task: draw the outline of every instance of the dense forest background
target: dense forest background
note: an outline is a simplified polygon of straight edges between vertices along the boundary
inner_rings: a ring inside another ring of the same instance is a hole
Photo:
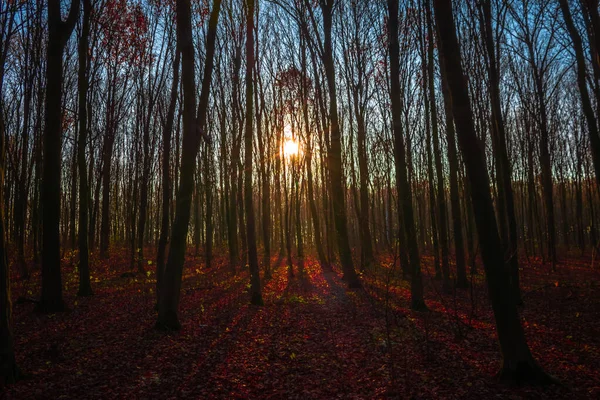
[[[527,273],[541,267],[551,287],[565,269],[588,281],[600,243],[600,54],[600,23],[597,0],[347,0],[155,0],[1,0],[0,5],[0,135],[3,223],[0,273],[2,325],[0,364],[2,380],[13,381],[21,375],[15,359],[13,308],[31,302],[39,312],[52,315],[68,308],[63,295],[70,283],[83,298],[104,287],[104,273],[113,268],[121,279],[141,277],[158,330],[181,330],[180,300],[188,271],[221,271],[247,280],[250,303],[262,306],[268,281],[280,275],[282,264],[289,280],[313,274],[315,264],[325,271],[336,271],[351,290],[380,285],[378,297],[388,311],[391,292],[402,289],[409,307],[416,312],[438,307],[428,297],[432,291],[448,301],[458,295],[473,300],[473,287],[487,291],[503,359],[500,378],[514,382],[555,383],[534,359],[525,337],[521,312],[532,289]],[[16,284],[19,305],[9,287]]]

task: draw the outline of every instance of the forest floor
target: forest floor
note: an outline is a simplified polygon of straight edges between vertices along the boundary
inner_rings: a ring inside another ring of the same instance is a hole
[[[523,260],[522,283],[525,305],[521,315],[531,349],[540,364],[561,382],[562,386],[538,387],[511,387],[498,383],[494,376],[501,362],[483,275],[474,275],[471,288],[444,295],[440,283],[430,278],[432,259],[423,257],[425,293],[430,312],[419,313],[409,310],[409,283],[398,279],[398,270],[386,262],[363,276],[364,290],[347,290],[337,269],[325,270],[312,258],[305,259],[304,273],[291,278],[285,263],[274,258],[274,277],[264,283],[262,307],[248,305],[248,271],[230,274],[225,259],[217,259],[212,269],[206,269],[201,258],[187,256],[180,307],[181,332],[168,334],[156,331],[154,264],[146,265],[147,273],[128,278],[120,277],[130,266],[127,251],[115,251],[110,260],[93,259],[92,284],[96,295],[89,298],[76,298],[78,275],[68,254],[64,259],[63,278],[69,312],[47,315],[36,314],[32,303],[14,304],[15,335],[18,366],[29,375],[26,379],[0,390],[0,399],[78,399],[99,398],[160,399],[183,398],[347,399],[526,398],[600,398],[600,267],[587,259],[574,258],[560,264],[554,274],[538,260]],[[35,298],[39,292],[39,270],[28,281],[13,284],[13,297]]]

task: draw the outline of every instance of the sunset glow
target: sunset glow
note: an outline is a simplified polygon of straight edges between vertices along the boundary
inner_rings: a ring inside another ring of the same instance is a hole
[[[291,139],[286,139],[283,145],[282,151],[284,156],[288,158],[291,157],[296,156],[301,152],[300,147],[300,146],[297,140]]]

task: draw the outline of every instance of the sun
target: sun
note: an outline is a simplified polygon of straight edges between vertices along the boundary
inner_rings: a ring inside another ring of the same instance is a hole
[[[289,158],[293,158],[298,156],[302,154],[302,151],[300,143],[297,138],[295,138],[293,134],[291,125],[286,124],[284,128],[284,134],[283,143],[281,149],[281,153],[284,157]]]
[[[293,139],[286,139],[283,145],[283,152],[284,156],[289,158],[297,156],[300,152],[300,147],[298,141],[297,141]]]

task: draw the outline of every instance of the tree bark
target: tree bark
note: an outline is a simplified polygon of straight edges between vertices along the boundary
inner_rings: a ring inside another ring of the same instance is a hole
[[[456,288],[468,288],[468,283],[466,269],[464,242],[462,228],[460,198],[458,179],[458,173],[459,167],[456,144],[454,120],[452,112],[452,102],[449,91],[448,84],[442,57],[440,57],[440,67],[446,124],[446,132],[448,148],[450,191],[450,198],[455,247],[456,269],[457,274],[456,283]],[[426,4],[429,9],[428,0]],[[439,42],[439,35],[436,40]]]
[[[6,153],[4,113],[0,111],[0,380],[0,384],[13,383],[19,379],[21,374],[16,362],[12,326],[12,309],[10,279],[10,273],[7,250],[5,223],[5,167]],[[6,34],[1,39],[5,41],[4,46],[0,47],[0,93],[2,93],[4,78],[5,64],[10,37],[12,36],[15,17],[15,13],[11,13],[11,15],[6,17],[8,21]],[[0,95],[0,109],[4,109],[3,99]],[[0,34],[4,34],[4,30]]]
[[[63,52],[66,44],[75,26],[78,17],[80,0],[72,0],[69,13],[66,22],[62,22],[60,0],[48,0],[48,30],[49,36],[47,52],[45,116],[42,190],[43,247],[42,252],[42,292],[38,310],[44,312],[53,312],[64,311],[65,307],[62,295],[62,288],[60,258],[60,201],[62,145],[62,114]]]
[[[245,134],[244,139],[245,149],[244,168],[245,166],[244,187],[244,201],[246,218],[246,222],[248,254],[248,262],[250,271],[251,297],[250,304],[259,305],[263,304],[259,271],[256,237],[255,217],[252,197],[253,195],[252,183],[253,161],[252,153],[253,145],[253,70],[255,62],[254,55],[254,34],[255,0],[246,0],[246,78],[246,99],[245,122]]]
[[[503,358],[503,364],[499,375],[501,379],[515,381],[519,383],[533,381],[543,383],[551,381],[534,359],[529,349],[516,307],[512,298],[505,294],[510,292],[511,282],[505,266],[503,246],[500,239],[491,196],[489,189],[490,185],[481,142],[475,132],[473,117],[466,81],[462,68],[460,50],[456,33],[451,0],[434,0],[435,17],[439,31],[441,55],[444,59],[452,101],[452,107],[457,129],[458,139],[470,183],[475,218],[483,262],[486,273],[488,290],[496,322],[498,337]]]
[[[388,0],[388,25],[389,45],[390,67],[392,120],[394,136],[394,147],[396,183],[399,200],[398,213],[398,228],[403,229],[407,244],[411,278],[411,308],[415,310],[427,310],[423,297],[423,287],[421,273],[419,251],[416,236],[412,203],[412,189],[408,181],[403,129],[402,124],[402,102],[399,79],[400,73],[399,61],[398,22],[398,0]]]
[[[598,190],[600,190],[600,139],[597,122],[590,98],[587,86],[587,81],[586,62],[583,50],[583,46],[581,38],[574,24],[567,0],[559,0],[560,5],[568,32],[571,38],[575,52],[577,69],[577,82],[581,98],[583,112],[587,123],[592,155],[592,158]],[[595,9],[597,15],[597,4]],[[598,60],[593,61],[598,63]]]
[[[508,228],[505,243],[508,253],[509,266],[512,294],[517,304],[522,304],[519,279],[518,246],[518,239],[513,190],[512,185],[512,173],[507,150],[505,127],[502,115],[500,93],[500,77],[496,57],[496,50],[493,39],[491,7],[490,0],[485,0],[482,4],[483,27],[486,47],[487,63],[490,85],[492,124],[492,132],[497,168],[499,195],[503,200],[499,202],[505,206],[500,208],[499,217],[508,222]]]
[[[334,221],[337,235],[338,250],[344,278],[350,288],[358,288],[362,286],[354,268],[348,235],[345,202],[345,194],[343,182],[343,171],[341,149],[341,136],[337,106],[335,75],[335,69],[332,44],[333,0],[320,1],[325,34],[323,59],[329,92],[330,144],[328,155],[328,164],[330,175],[330,185],[333,207]]]
[[[214,0],[210,16],[206,42],[206,54],[200,99],[197,114],[194,114],[196,105],[195,91],[194,49],[193,45],[190,0],[177,0],[176,8],[177,20],[177,40],[182,59],[183,107],[183,139],[180,180],[176,203],[175,219],[172,227],[171,246],[164,274],[159,303],[159,312],[156,328],[166,330],[179,330],[181,326],[177,315],[180,296],[183,267],[186,249],[190,215],[190,209],[194,184],[196,160],[201,136],[208,140],[203,130],[206,120],[214,59],[217,26],[221,4],[221,0]]]
[[[428,43],[427,54],[428,59],[427,64],[427,80],[429,92],[429,98],[431,121],[432,136],[437,186],[437,204],[439,228],[439,241],[441,253],[441,267],[443,279],[443,287],[445,291],[449,291],[451,286],[450,279],[448,248],[448,238],[447,215],[445,188],[439,138],[437,109],[435,93],[434,58],[434,45],[433,24],[429,4],[427,4],[427,30],[429,39]]]
[[[87,114],[88,73],[88,55],[90,23],[92,8],[91,0],[83,0],[83,19],[82,32],[79,45],[79,121],[79,133],[77,153],[77,157],[79,172],[79,234],[78,238],[79,252],[79,283],[78,296],[89,296],[93,294],[90,281],[88,240],[89,222],[88,210],[89,206],[89,189],[87,177],[87,168],[85,151],[88,138],[87,125],[88,118]]]
[[[160,235],[157,252],[157,280],[156,284],[157,298],[157,305],[160,298],[160,294],[165,266],[165,255],[169,232],[170,208],[172,188],[172,184],[170,176],[171,160],[171,141],[178,95],[179,75],[181,54],[179,48],[176,48],[175,58],[173,64],[173,77],[170,100],[163,132],[162,167],[162,210]]]

